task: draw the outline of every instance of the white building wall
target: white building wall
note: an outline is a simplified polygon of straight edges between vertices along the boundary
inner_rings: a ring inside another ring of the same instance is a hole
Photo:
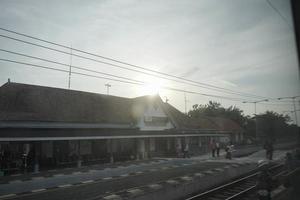
[[[174,128],[174,127],[170,121],[170,120],[164,125],[158,125],[156,124],[150,125],[150,123],[148,124],[145,123],[145,119],[151,121],[152,117],[167,117],[167,116],[164,112],[160,107],[161,106],[154,107],[154,105],[150,105],[144,110],[144,114],[139,118],[137,126],[141,129],[139,130],[145,131],[149,130],[154,131],[164,130]]]

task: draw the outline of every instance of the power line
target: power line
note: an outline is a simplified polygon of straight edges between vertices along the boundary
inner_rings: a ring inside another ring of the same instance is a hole
[[[266,1],[271,8],[283,19],[286,24],[287,22],[287,24],[292,31],[293,29],[293,28],[285,17],[286,16],[283,16],[279,10],[268,0],[266,0]]]
[[[13,63],[20,64],[28,66],[32,66],[33,67],[46,69],[56,71],[62,72],[69,73],[69,70],[60,69],[46,66],[34,64],[22,62],[13,60],[0,58],[0,61],[4,61]],[[138,83],[122,80],[111,78],[104,77],[93,75],[82,73],[73,71],[70,73],[75,74],[90,77],[98,78],[103,79],[114,81],[126,83],[131,84],[138,84]],[[142,85],[141,83],[140,85]]]
[[[164,79],[173,81],[185,84],[193,85],[194,86],[203,88],[213,90],[220,92],[233,94],[243,96],[249,98],[258,98],[256,97],[262,98],[262,96],[260,96],[239,92],[238,92],[224,88],[219,87],[206,84],[199,82],[197,82],[179,77],[175,76],[174,77],[188,81],[198,83],[198,85],[193,84],[182,81],[167,78],[144,72],[137,70],[132,69],[122,66],[116,65],[114,64],[101,61],[90,58],[76,54],[74,55],[72,52],[72,56],[73,55],[80,58],[86,59],[104,64],[109,65],[120,68],[137,72]],[[124,64],[131,66],[134,66],[141,69],[151,71],[156,73],[160,73],[167,76],[174,76],[168,74],[159,72],[154,70],[150,70],[146,68],[141,67],[113,59],[95,54],[77,49],[73,48],[63,45],[45,40],[24,34],[13,31],[6,29],[0,27],[0,30],[2,30],[33,39],[37,40],[54,45],[80,52],[90,55],[95,56]],[[42,45],[26,41],[11,37],[3,35],[0,35],[2,37],[10,39],[39,47],[69,55],[71,54],[71,53],[63,51]],[[91,72],[102,73],[97,71],[91,70]],[[208,85],[208,87],[205,87],[200,84]],[[267,98],[269,99],[276,100],[276,98]],[[229,92],[221,91],[223,90],[227,90],[231,92]],[[80,68],[82,69],[80,70],[88,70],[86,69]],[[241,94],[246,94],[247,96],[243,95]],[[216,87],[214,88],[209,88],[211,87]],[[46,61],[46,59],[43,60]],[[56,61],[51,61],[54,62]],[[263,97],[266,98],[268,97]]]
[[[296,111],[292,110],[287,110],[285,111],[281,111],[284,112],[288,112],[292,113]],[[300,109],[296,110],[297,111],[295,112],[300,111]]]
[[[0,49],[0,51],[2,51],[8,53],[25,57],[39,60],[63,66],[69,67],[71,65],[63,63],[47,59],[46,59],[39,57],[29,55],[12,51],[7,50],[3,49]],[[110,76],[117,78],[126,79],[130,79],[128,78],[119,76],[111,74],[89,69],[73,65],[72,64],[72,68],[77,69],[94,73]],[[131,80],[136,82],[143,83],[143,82],[137,80],[131,79]]]
[[[262,105],[275,106],[289,106],[293,104],[291,103],[259,103]]]
[[[120,76],[108,73],[101,72],[99,71],[93,70],[86,68],[73,65],[72,64],[72,68],[81,70],[85,71],[99,74],[116,78],[121,79],[129,80],[129,81],[138,83],[144,85],[149,84],[149,83],[138,80]],[[6,50],[4,49],[0,49],[0,51],[13,54],[16,55],[39,60],[46,62],[63,66],[68,67],[71,65],[67,64],[51,60],[35,56],[33,56],[26,54],[20,53],[13,51]],[[231,100],[233,99],[239,101],[245,101],[245,99],[241,99],[235,98],[226,97],[222,96],[214,95],[214,97],[218,97],[225,98]],[[208,94],[202,93],[205,97]],[[27,65],[31,65],[32,64],[26,63]],[[70,74],[70,70],[68,70],[69,75]],[[273,105],[271,104],[264,104],[267,105]],[[162,86],[168,88],[170,87],[164,86]],[[279,105],[284,105],[282,104],[276,104]],[[186,90],[182,90],[183,92]],[[5,60],[8,61],[8,59]],[[56,68],[55,68],[53,69],[58,69]],[[24,64],[23,61],[22,63]],[[21,64],[20,62],[19,64]],[[73,73],[72,71],[71,73]],[[174,89],[173,87],[172,89]],[[291,105],[290,103],[289,105]]]
[[[110,76],[117,78],[125,79],[128,80],[139,83],[144,85],[148,84],[148,83],[137,80],[111,74],[97,71],[93,70],[91,70],[81,67],[77,67],[79,66],[72,65],[72,68],[77,69],[83,70],[86,71],[100,74]],[[47,62],[64,66],[69,67],[69,65],[64,63],[59,62],[46,59],[34,56],[32,56],[25,54],[15,52],[7,50],[1,49],[0,50],[1,51],[9,53],[35,59]],[[14,61],[13,62],[21,64],[31,65],[32,64],[22,62]],[[216,97],[221,97],[223,96],[213,95]],[[65,70],[69,73],[71,72],[69,70]],[[4,60],[9,62],[11,62],[7,59]],[[206,96],[208,95],[203,93],[204,96]],[[166,86],[165,86],[163,87],[170,88]],[[34,64],[33,64],[35,66],[39,66]],[[229,98],[231,97],[225,97],[225,98]],[[239,99],[234,99],[236,100],[238,100]],[[52,68],[55,69],[57,68]],[[186,90],[181,90],[184,91]],[[71,73],[73,73],[72,71]],[[242,100],[241,98],[240,100]],[[232,98],[233,99],[235,98]]]
[[[184,84],[186,84],[190,85],[207,89],[214,90],[220,92],[233,94],[242,96],[247,97],[256,98],[250,95],[242,95],[237,92],[233,91],[231,91],[228,89],[229,91],[223,91],[223,89],[213,88],[210,87],[212,86],[203,86],[200,84],[199,83],[197,84],[188,83],[184,81],[181,81],[164,77],[155,75],[153,74],[137,70],[128,68],[126,67],[110,63],[101,61],[76,54],[73,53],[72,55],[77,57],[89,60],[103,64],[109,65],[115,67],[124,69],[136,72],[141,73],[155,77],[172,81]],[[70,53],[42,45],[30,42],[15,38],[3,35],[0,34],[0,37],[2,37],[20,42],[35,46],[46,49],[69,55]]]
[[[73,53],[72,55],[78,57],[86,59],[97,62],[99,63],[108,65],[133,71],[149,75],[151,76],[160,78],[173,81],[184,84],[186,84],[194,86],[211,90],[214,90],[220,92],[227,93],[231,94],[238,95],[249,98],[256,98],[249,95],[245,96],[246,95],[242,95],[236,92],[229,92],[231,91],[226,92],[219,89],[212,88],[200,85],[200,84],[187,83],[187,82],[177,80],[159,76],[137,70],[132,69],[114,64],[101,61],[86,57],[76,54]],[[71,53],[63,51],[41,45],[34,43],[7,36],[1,35],[0,33],[0,37],[2,37],[25,43],[28,44],[36,46],[50,50],[62,53],[68,55]],[[12,52],[11,50],[10,52]],[[24,53],[23,55],[25,55]]]
[[[233,101],[237,101],[241,102],[243,99],[234,98],[217,95],[215,95],[203,93],[187,90],[170,87],[166,86],[163,86],[160,88],[164,89],[179,92],[187,92],[185,93],[195,94],[203,96],[216,98],[229,100]],[[17,61],[8,59],[0,58],[0,61],[2,61],[19,64],[27,66],[31,66],[33,67],[40,68],[57,71],[67,73],[69,73],[69,70],[60,69],[46,66]],[[117,79],[104,77],[93,75],[88,74],[79,72],[72,71],[71,73],[74,74],[81,75],[83,76],[96,78],[108,80],[119,82],[136,85],[143,86],[148,84],[144,82],[143,83],[139,83],[131,81]],[[123,79],[128,79],[124,77],[123,77]],[[132,80],[130,79],[129,79],[127,80]]]
[[[114,59],[99,55],[95,54],[85,51],[74,48],[71,50],[75,51],[90,55],[115,62],[126,65],[136,68],[155,73],[185,81],[194,83],[199,85],[203,85],[211,88],[207,88],[205,89],[217,90],[215,89],[221,90],[225,90],[220,92],[226,93],[223,91],[231,92],[231,94],[234,94],[242,96],[246,96],[254,98],[268,98],[266,97],[260,96],[246,93],[242,92],[239,92],[225,88],[220,87],[200,82],[191,80],[173,75],[172,75],[143,67],[136,65],[135,65]],[[73,54],[74,56],[90,60],[104,64],[110,65],[116,67],[128,70],[146,74],[152,76],[154,76],[165,79],[178,82],[178,80],[170,79],[165,78],[167,77],[160,77],[153,74],[144,72],[121,66],[97,60],[76,54]],[[21,33],[3,28],[0,27],[0,31],[1,30],[19,35],[33,39],[50,44],[65,48],[70,49],[70,47],[46,40],[31,36]],[[23,42],[40,47],[45,48],[45,46],[37,44],[14,38],[8,36],[0,35],[2,37],[15,40],[16,41]],[[70,54],[67,52],[61,51],[56,49],[59,53]],[[54,50],[53,48],[47,47],[46,48],[50,50]],[[190,83],[182,82],[181,83],[192,85]]]
[[[144,72],[138,70],[132,69],[114,64],[101,61],[83,56],[76,54],[73,53],[72,55],[77,57],[89,60],[103,64],[104,64],[120,68],[136,72],[141,73],[155,77],[177,82],[190,85],[207,89],[209,89],[225,93],[229,93],[238,95],[240,95],[233,92],[228,92],[220,91],[220,89],[216,89],[207,87],[186,82],[168,78],[155,75],[150,73]],[[3,35],[0,34],[0,37],[2,37],[20,42],[35,46],[43,48],[54,51],[68,55],[71,53],[49,47],[43,46],[45,45],[41,45],[34,43],[30,42],[15,38]]]

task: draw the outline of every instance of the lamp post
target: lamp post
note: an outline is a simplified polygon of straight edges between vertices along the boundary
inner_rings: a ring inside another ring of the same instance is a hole
[[[257,130],[257,124],[256,109],[256,104],[262,102],[266,102],[270,100],[266,99],[262,99],[264,100],[254,101],[243,101],[243,103],[253,103],[254,105],[254,110],[255,124],[255,139],[257,140],[258,139]]]

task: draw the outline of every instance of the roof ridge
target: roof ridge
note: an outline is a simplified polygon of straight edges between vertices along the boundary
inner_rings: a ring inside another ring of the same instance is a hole
[[[170,104],[169,103],[165,103],[162,101],[161,100],[162,104],[162,108],[170,119],[171,119],[171,121],[176,128],[179,128],[179,124],[181,124],[177,122],[179,121],[177,121],[175,116],[173,116],[172,112],[167,108],[166,107],[166,106],[170,106],[168,107],[171,108],[175,111],[179,113],[182,117],[184,117],[188,118],[189,117],[183,114],[185,113],[183,113],[179,110]]]
[[[68,92],[74,92],[86,94],[99,95],[105,97],[109,96],[110,97],[114,97],[124,99],[132,100],[136,98],[145,97],[146,97],[146,95],[144,96],[130,98],[128,97],[117,96],[113,95],[109,95],[101,93],[87,91],[71,89],[67,89],[59,87],[48,86],[40,85],[31,84],[23,83],[11,82],[7,82],[0,86],[0,88],[17,86],[32,87],[47,89],[53,89]]]

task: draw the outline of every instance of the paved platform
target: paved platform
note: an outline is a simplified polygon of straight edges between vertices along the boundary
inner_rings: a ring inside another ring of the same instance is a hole
[[[53,171],[42,172],[38,174],[33,174],[14,176],[9,177],[10,180],[3,181],[0,185],[0,199],[88,199],[100,198],[109,199],[114,197],[129,198],[141,196],[158,191],[170,186],[175,186],[198,179],[202,179],[219,174],[231,172],[240,167],[250,165],[253,167],[257,166],[257,162],[265,157],[264,152],[259,152],[245,158],[235,158],[231,160],[224,159],[224,152],[217,158],[211,158],[210,154],[195,157],[186,159],[180,158],[158,158],[146,161],[135,161],[124,163],[117,163],[113,165],[99,165],[84,167],[81,169],[76,168],[72,169],[64,169]],[[278,158],[284,156],[285,152],[279,151],[274,153],[274,157]]]
[[[107,168],[102,170],[93,170],[82,173],[75,173],[67,175],[61,174],[57,174],[52,177],[44,178],[41,177],[26,181],[14,181],[7,184],[2,184],[0,187],[1,198],[6,198],[7,195],[12,196],[19,197],[23,199],[29,199],[33,198],[42,199],[53,199],[52,194],[59,197],[54,199],[63,199],[67,198],[72,199],[76,199],[83,194],[89,197],[104,195],[108,193],[116,192],[141,186],[145,184],[153,185],[153,183],[160,182],[175,178],[179,176],[183,180],[186,178],[186,174],[193,174],[201,171],[205,172],[213,169],[222,167],[224,164],[220,162],[218,163],[206,163],[202,161],[195,161],[191,159],[176,159],[174,160],[162,161],[137,165],[133,164],[126,167]],[[39,198],[28,194],[35,194],[39,193]]]
[[[39,178],[40,177],[51,177],[57,174],[62,174],[66,175],[76,173],[84,173],[89,171],[90,170],[101,170],[107,168],[115,168],[120,166],[124,166],[125,167],[130,165],[134,165],[145,164],[153,162],[158,162],[166,159],[170,160],[170,158],[152,158],[154,159],[144,160],[139,160],[141,161],[134,160],[123,162],[117,162],[113,164],[108,163],[104,164],[99,164],[83,166],[80,168],[72,167],[74,168],[60,168],[47,170],[43,170],[38,173],[16,174],[1,177],[0,181],[0,185],[2,184],[6,184],[13,181],[25,181],[34,179],[35,177]],[[200,160],[204,160],[212,158],[211,157],[210,153],[198,156],[194,156],[193,158]],[[252,153],[255,151],[254,147],[249,147],[251,148],[246,147],[246,152],[244,148],[241,153],[246,154]],[[221,157],[217,159],[219,159],[225,156],[225,151],[221,152]],[[256,147],[256,151],[260,148]],[[237,151],[240,152],[240,150]],[[237,154],[240,155],[240,153]]]
[[[39,171],[38,173],[33,173],[33,172],[22,174],[20,173],[1,177],[0,181],[0,185],[2,184],[6,184],[10,182],[17,181],[25,181],[30,180],[41,177],[50,177],[54,176],[58,174],[62,174],[66,175],[71,174],[76,174],[83,173],[87,172],[91,170],[102,170],[108,168],[126,167],[131,165],[135,165],[159,162],[165,160],[162,158],[157,158],[159,159],[138,160],[140,161],[135,160],[122,162],[116,162],[112,164],[108,163],[104,164],[86,165],[79,168],[75,167],[61,168],[46,170]]]

